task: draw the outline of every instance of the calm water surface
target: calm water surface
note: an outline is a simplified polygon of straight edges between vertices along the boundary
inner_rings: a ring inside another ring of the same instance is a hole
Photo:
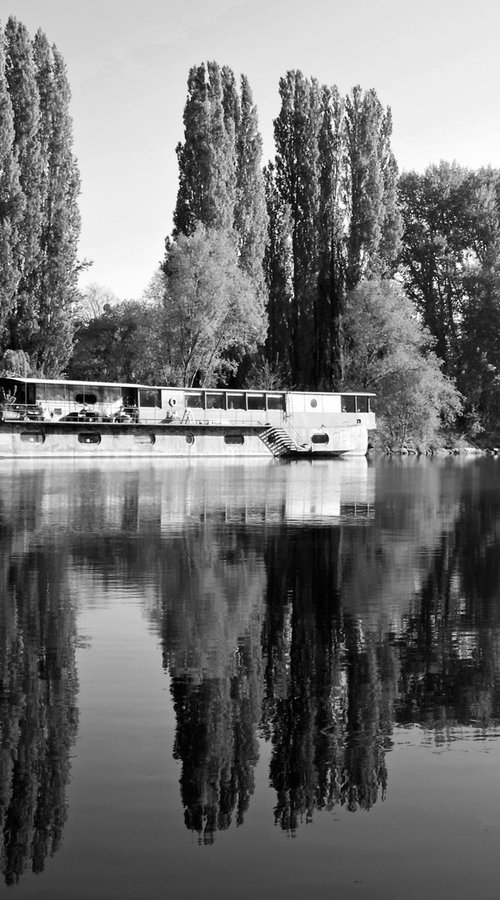
[[[162,463],[104,461],[0,464],[0,825],[1,897],[78,900],[313,898],[426,898],[490,900],[497,895],[500,861],[500,460],[292,462]]]

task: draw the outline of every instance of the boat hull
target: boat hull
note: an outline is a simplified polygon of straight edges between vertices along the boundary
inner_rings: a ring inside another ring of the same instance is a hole
[[[142,424],[94,422],[67,422],[49,421],[33,422],[16,420],[0,422],[0,458],[28,458],[45,457],[64,458],[111,457],[170,457],[174,458],[205,457],[217,458],[250,457],[272,458],[276,454],[261,440],[262,426]],[[290,458],[336,457],[366,454],[367,442],[366,429],[334,428],[328,448],[321,445],[298,449],[281,455]]]

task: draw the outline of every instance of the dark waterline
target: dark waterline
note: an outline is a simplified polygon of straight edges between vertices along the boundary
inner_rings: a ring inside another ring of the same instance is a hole
[[[0,471],[0,800],[2,897],[86,900],[185,898],[428,898],[490,900],[496,893],[500,820],[500,463],[496,460],[382,460],[373,465],[361,460],[305,463],[176,462],[1,463]]]

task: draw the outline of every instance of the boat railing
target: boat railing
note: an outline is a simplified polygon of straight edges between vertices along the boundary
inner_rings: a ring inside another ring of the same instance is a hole
[[[303,442],[303,438],[299,434],[297,430],[291,423],[289,417],[284,424],[283,427],[287,430],[291,437],[297,445],[301,446]]]
[[[136,406],[124,406],[114,411],[90,407],[66,408],[61,416],[61,409],[52,409],[48,406],[44,407],[40,404],[5,402],[0,404],[0,419],[14,421],[33,420],[42,422],[91,424],[90,423],[161,425],[182,425],[232,427],[236,426],[245,427],[259,426],[264,427],[266,423],[262,422],[253,415],[231,415],[232,410],[200,410],[187,408],[178,412],[167,411],[157,408],[150,411]],[[292,433],[295,440],[298,436],[288,420],[285,427]]]
[[[41,420],[44,416],[43,410],[38,404],[10,403],[0,403],[0,418],[4,420],[27,420]]]

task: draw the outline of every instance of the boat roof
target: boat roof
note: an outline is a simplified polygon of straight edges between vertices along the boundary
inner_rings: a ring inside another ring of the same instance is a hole
[[[3,374],[0,378],[26,383],[60,385],[65,385],[101,387],[128,388],[152,390],[191,391],[195,392],[204,391],[216,392],[223,391],[230,393],[290,394],[308,396],[313,395],[331,396],[332,395],[375,396],[375,392],[363,391],[321,391],[317,390],[299,391],[284,389],[233,388],[217,387],[189,387],[162,385],[155,385],[132,382],[131,383],[117,382],[85,381],[73,379],[59,379],[28,377],[17,375]]]

